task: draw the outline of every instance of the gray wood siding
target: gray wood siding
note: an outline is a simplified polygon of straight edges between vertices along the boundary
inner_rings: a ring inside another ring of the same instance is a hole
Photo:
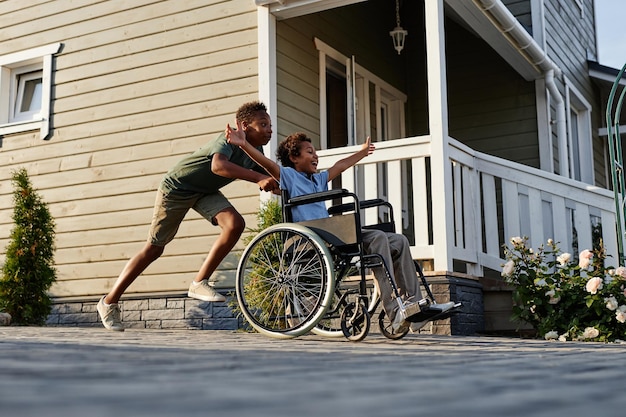
[[[502,0],[503,4],[506,5],[509,10],[526,29],[532,35],[532,23],[531,4],[531,0]]]
[[[58,282],[52,287],[52,295],[57,297],[101,295],[110,288],[128,259],[138,251],[146,240],[156,189],[163,175],[172,164],[219,134],[241,104],[258,98],[256,8],[251,0],[128,1],[62,0],[47,2],[28,0],[13,0],[0,3],[1,55],[56,42],[64,44],[54,63],[52,135],[48,141],[39,141],[37,132],[4,136],[0,149],[0,254],[2,263],[10,229],[12,209],[10,175],[12,169],[25,166],[56,220]],[[192,211],[183,223],[176,239],[167,247],[164,256],[148,268],[126,293],[185,291],[204,259],[219,230]],[[259,189],[253,184],[237,181],[224,189],[224,193],[242,213],[251,227],[255,223]],[[232,252],[215,275],[227,286],[232,286],[238,255]]]
[[[593,2],[589,0],[583,1],[583,8],[582,12],[574,0],[545,2],[545,15],[547,51],[550,58],[562,69],[563,73],[588,102],[594,105],[598,105],[597,100],[598,92],[594,88],[588,74],[587,59],[594,59],[597,55],[595,36],[595,28]],[[598,117],[592,114],[593,154],[595,179],[596,185],[607,187],[604,158],[604,141],[597,136],[597,131],[600,126]],[[561,87],[562,95],[566,91]]]
[[[539,158],[536,104],[534,83],[526,81],[486,44],[452,21],[446,21],[447,37],[448,91],[450,135],[476,150],[539,168]]]

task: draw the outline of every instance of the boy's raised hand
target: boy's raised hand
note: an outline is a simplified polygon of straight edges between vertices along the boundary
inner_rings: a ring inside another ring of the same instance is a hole
[[[235,131],[228,123],[225,132],[228,143],[232,144],[236,146],[241,146],[245,145],[246,141],[246,137],[245,132],[240,121],[237,121],[237,128]]]
[[[363,151],[367,150],[367,155],[369,155],[373,153],[375,149],[375,145],[371,142],[371,138],[368,136],[365,142],[362,146],[361,150]]]

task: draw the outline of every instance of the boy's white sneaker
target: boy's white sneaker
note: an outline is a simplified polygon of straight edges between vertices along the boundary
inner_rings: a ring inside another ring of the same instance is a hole
[[[215,290],[215,288],[209,284],[207,279],[203,279],[199,284],[191,283],[187,294],[189,297],[197,299],[208,302],[223,302],[227,299],[224,296]]]
[[[109,330],[118,331],[125,331],[121,321],[121,311],[118,303],[106,305],[104,300],[106,296],[103,296],[99,301],[97,305],[97,310],[99,314],[101,320],[105,328]]]

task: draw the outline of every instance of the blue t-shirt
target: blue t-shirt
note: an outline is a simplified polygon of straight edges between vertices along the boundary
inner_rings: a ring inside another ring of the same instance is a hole
[[[328,190],[328,172],[324,171],[313,174],[308,174],[298,171],[293,168],[280,166],[280,188],[287,191],[291,198]],[[292,210],[293,221],[296,222],[324,218],[328,217],[328,212],[324,201],[293,207]]]

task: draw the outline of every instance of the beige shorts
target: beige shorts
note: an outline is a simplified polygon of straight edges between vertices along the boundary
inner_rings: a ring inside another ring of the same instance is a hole
[[[213,224],[217,225],[215,217],[218,213],[232,206],[222,193],[218,192],[213,194],[191,193],[184,193],[170,192],[165,195],[158,189],[155,203],[151,226],[150,227],[148,241],[152,244],[158,246],[164,246],[171,242],[176,234],[183,220],[189,209],[193,209]]]

